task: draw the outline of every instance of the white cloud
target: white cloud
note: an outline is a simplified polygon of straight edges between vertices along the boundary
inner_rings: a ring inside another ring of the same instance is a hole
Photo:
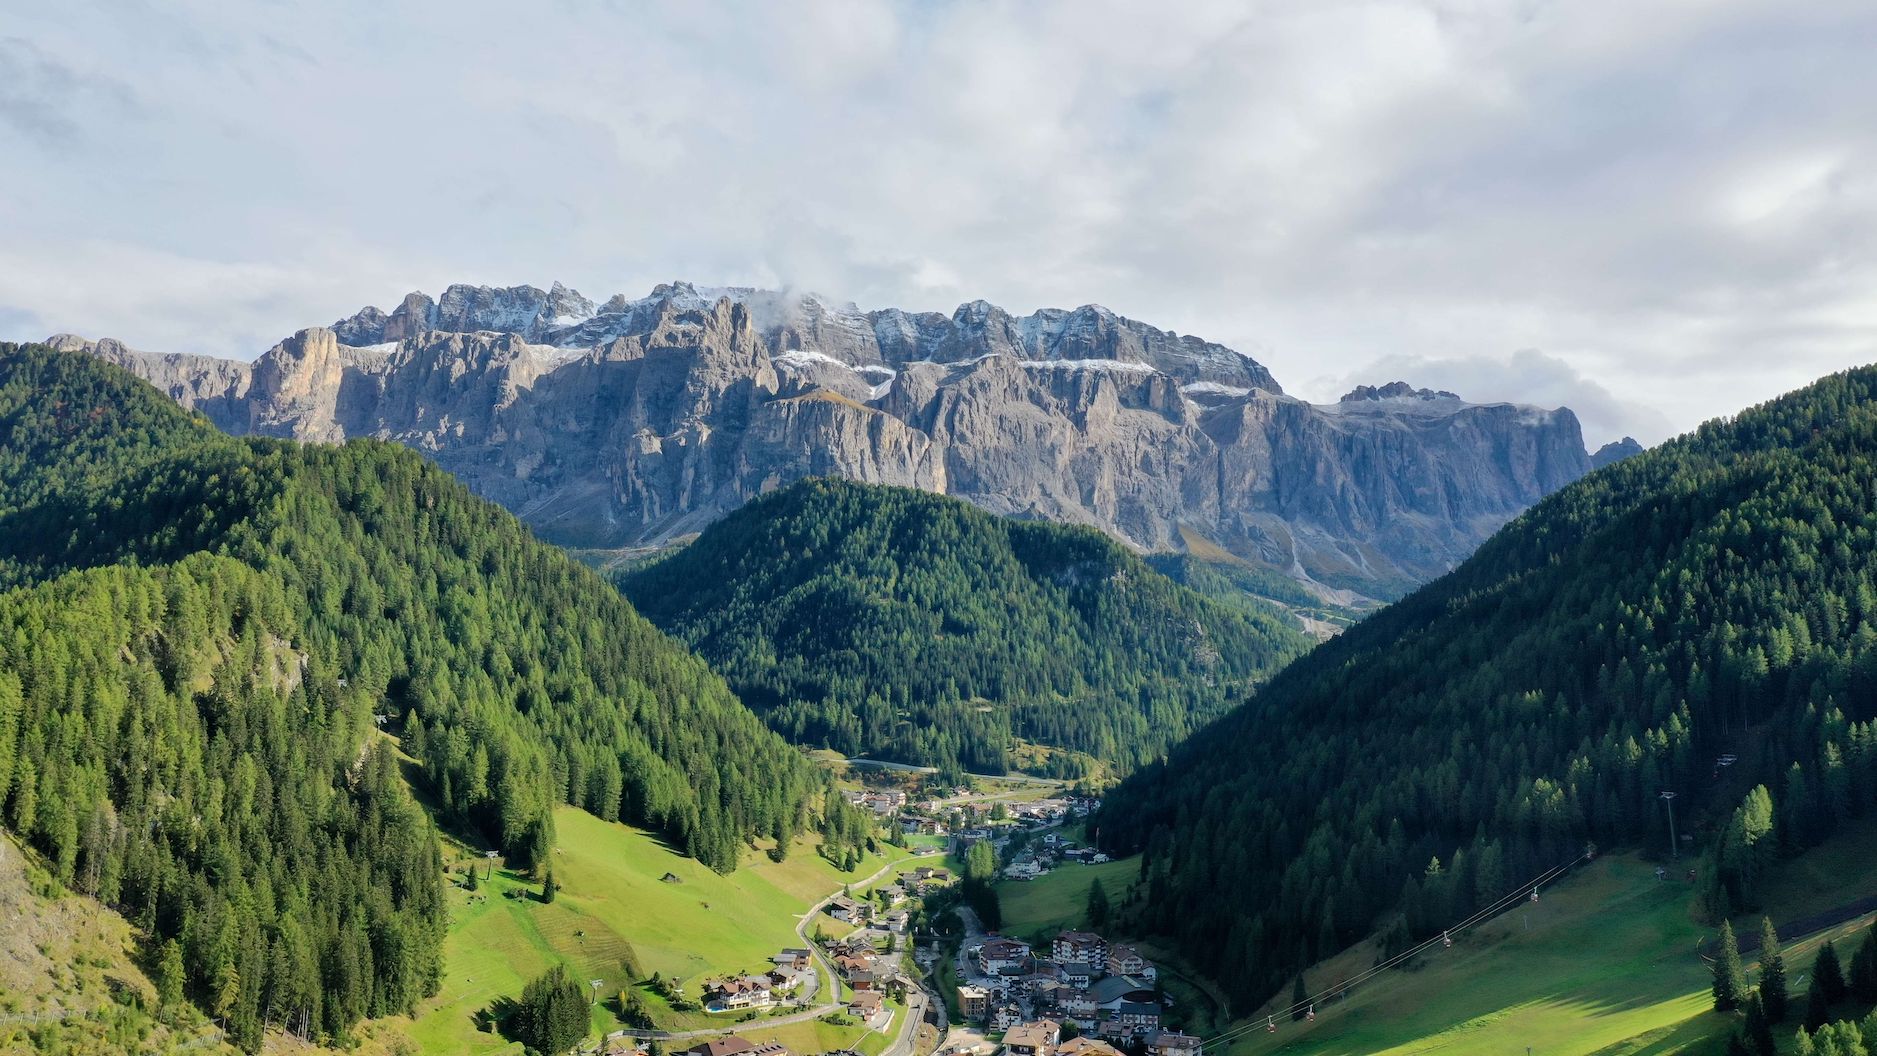
[[[1293,389],[1395,365],[1472,397],[1573,403],[1589,430],[1653,439],[1877,355],[1877,10],[1861,0],[1782,4],[1767,0],[1380,0],[1152,5],[1105,0],[994,4],[834,0],[784,5],[562,1],[528,11],[486,0],[246,7],[195,0],[156,6],[79,0],[10,14],[0,53],[0,212],[0,337],[71,329],[157,348],[251,355],[293,329],[454,281],[574,285],[597,297],[672,279],[811,287],[869,304],[943,310],[980,295],[1018,310],[1089,302],[1255,352]]]

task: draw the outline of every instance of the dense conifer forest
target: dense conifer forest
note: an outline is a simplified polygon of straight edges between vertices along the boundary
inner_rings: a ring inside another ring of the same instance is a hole
[[[1809,846],[1877,803],[1877,369],[1843,373],[1596,473],[1550,497],[1505,528],[1461,567],[1297,661],[1236,711],[1116,789],[1098,821],[1110,850],[1145,852],[1132,925],[1167,936],[1246,1008],[1278,992],[1302,966],[1379,929],[1392,947],[1431,933],[1545,868],[1576,858],[1587,845],[1668,847],[1661,791],[1676,791],[1680,829],[1719,851],[1704,884],[1714,915],[1757,907],[1755,880],[1770,859]]]
[[[960,501],[919,491],[832,480],[809,480],[753,501],[669,556],[620,576],[622,587],[643,613],[706,656],[770,725],[792,740],[862,755],[990,773],[1004,772],[1014,738],[1084,754],[1124,770],[1156,758],[1307,646],[1304,639],[1275,608],[1203,597],[1155,571],[1111,539],[1091,529],[999,518]],[[1053,755],[1057,776],[1082,776],[1075,756]]]
[[[867,838],[819,772],[743,708],[720,679],[643,619],[605,582],[408,450],[368,441],[333,447],[226,438],[129,374],[82,355],[0,344],[0,785],[0,821],[46,857],[61,882],[117,906],[143,930],[158,976],[227,1024],[231,1039],[253,1051],[265,1025],[333,1039],[363,1017],[404,1010],[437,986],[443,920],[440,867],[432,823],[412,800],[385,728],[398,734],[450,825],[528,866],[552,846],[551,807],[560,801],[659,830],[679,849],[725,872],[755,836],[786,838],[816,824],[837,844]]]

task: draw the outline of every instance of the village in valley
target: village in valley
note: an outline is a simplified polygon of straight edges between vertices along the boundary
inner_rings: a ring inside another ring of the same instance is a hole
[[[804,944],[778,950],[763,964],[704,977],[694,998],[674,983],[661,992],[671,1005],[729,1021],[720,1029],[628,1029],[609,1036],[599,1052],[649,1056],[1143,1056],[1203,1056],[1200,1039],[1167,1022],[1174,1015],[1155,964],[1132,947],[1088,929],[1022,938],[986,929],[977,910],[988,887],[1016,884],[1109,861],[1082,838],[1081,823],[1100,803],[1054,782],[1016,778],[972,780],[972,788],[942,783],[934,775],[897,769],[853,769],[842,790],[848,801],[872,814],[904,853],[896,864],[823,899],[797,926]],[[779,1040],[777,1025],[813,1022],[819,1038],[840,1036],[845,1047],[797,1050]]]

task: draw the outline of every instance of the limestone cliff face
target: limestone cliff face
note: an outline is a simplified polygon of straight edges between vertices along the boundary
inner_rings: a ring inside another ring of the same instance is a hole
[[[1204,540],[1312,583],[1383,598],[1450,568],[1509,517],[1592,468],[1572,412],[1466,401],[1398,384],[1359,388],[1332,406],[1289,398],[1261,365],[1223,346],[1130,321],[1095,306],[1016,317],[978,301],[952,314],[860,311],[791,293],[669,284],[635,301],[616,296],[600,306],[568,289],[452,287],[437,299],[413,293],[389,314],[371,307],[328,328],[305,329],[248,364],[132,352],[115,342],[57,338],[131,368],[229,431],[328,441],[367,435],[416,447],[556,541],[585,548],[656,544],[693,531],[758,494],[812,474],[910,486],[962,497],[994,511],[1097,526],[1142,549],[1177,549]]]

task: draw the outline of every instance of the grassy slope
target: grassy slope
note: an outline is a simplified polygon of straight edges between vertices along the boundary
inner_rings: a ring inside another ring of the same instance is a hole
[[[63,1056],[100,1056],[131,1051],[153,1054],[186,1051],[208,1054],[236,1051],[215,1042],[207,1020],[190,1007],[178,1011],[173,1021],[155,1016],[156,988],[137,963],[130,923],[91,898],[57,891],[46,870],[10,835],[0,835],[0,1024],[0,1054],[57,1053]]]
[[[520,1049],[474,1027],[474,1015],[501,996],[515,997],[527,981],[561,958],[569,962],[581,979],[604,978],[603,997],[613,997],[625,979],[619,965],[628,940],[645,971],[681,979],[695,996],[704,977],[760,968],[777,949],[800,944],[793,927],[808,906],[849,880],[865,879],[889,860],[870,855],[854,874],[841,874],[803,843],[781,864],[753,854],[735,874],[721,877],[693,860],[676,855],[648,833],[561,806],[555,815],[560,845],[553,864],[563,890],[553,904],[503,897],[512,888],[535,892],[540,888],[502,870],[473,894],[458,887],[449,892],[451,916],[442,992],[425,1004],[415,1022],[391,1020],[388,1030],[407,1033],[423,1053],[503,1053]],[[738,1028],[734,1017],[679,1016],[647,992],[646,1001],[667,1029]],[[618,1029],[616,1018],[604,1004],[595,1011],[595,1028]],[[814,1025],[823,1033],[850,1043],[859,1031]],[[681,884],[662,881],[667,871],[681,878]]]
[[[1452,951],[1434,950],[1410,970],[1392,972],[1369,981],[1344,1003],[1326,1002],[1313,1025],[1282,1020],[1274,1037],[1261,1028],[1264,1011],[1245,1021],[1254,1027],[1230,1045],[1232,1056],[1277,1052],[1303,1054],[1405,1053],[1515,1053],[1530,1045],[1534,1054],[1571,1056],[1722,1052],[1721,1032],[1732,1021],[1709,1010],[1709,968],[1695,955],[1695,942],[1711,934],[1692,914],[1693,894],[1686,881],[1656,882],[1652,864],[1631,856],[1605,857],[1546,893],[1539,904],[1522,903],[1510,913],[1464,937]],[[1785,865],[1771,890],[1783,900],[1768,905],[1775,919],[1805,914],[1867,894],[1877,882],[1877,851],[1861,830]],[[1374,950],[1366,944],[1314,968],[1306,977],[1313,993],[1372,964]],[[1786,945],[1789,971],[1801,976],[1823,939],[1848,936],[1871,923],[1868,917]],[[1273,1005],[1289,1005],[1288,993]]]
[[[1535,1056],[1648,1056],[1686,1051],[1720,1056],[1727,1019],[1709,1011],[1709,969],[1695,954],[1695,943],[1713,934],[1693,913],[1694,893],[1687,881],[1657,883],[1653,864],[1634,856],[1606,857],[1545,892],[1538,904],[1521,903],[1510,913],[1464,936],[1452,951],[1433,951],[1410,967],[1370,979],[1344,1002],[1325,1002],[1314,1025],[1281,1020],[1277,1036],[1263,1031],[1264,1014],[1289,1004],[1289,991],[1237,1025],[1253,1027],[1224,1045],[1207,1047],[1212,1054],[1452,1054],[1520,1053],[1529,1044]],[[1768,912],[1777,920],[1800,918],[1877,891],[1877,820],[1871,820],[1781,866],[1768,882]],[[1097,875],[1116,898],[1137,875],[1138,861],[1131,858],[1100,866],[1065,866],[1036,881],[999,883],[1008,932],[1026,938],[1081,924],[1087,889]],[[1375,961],[1375,946],[1367,942],[1313,968],[1305,977],[1313,994],[1362,971]],[[1845,958],[1853,948],[1844,941],[1872,923],[1868,916],[1786,945],[1789,973],[1802,977],[1823,940],[1836,939]],[[1184,1002],[1204,999],[1176,979],[1168,979],[1168,991]],[[1735,929],[1757,934],[1759,913],[1736,919]],[[1795,982],[1796,1001],[1803,1002],[1803,982]]]
[[[1100,879],[1111,900],[1118,899],[1139,874],[1138,856],[1096,865],[1064,864],[1034,881],[1001,881],[997,886],[1006,933],[1024,938],[1051,935],[1065,927],[1081,924],[1086,909],[1088,893],[1096,879]]]

